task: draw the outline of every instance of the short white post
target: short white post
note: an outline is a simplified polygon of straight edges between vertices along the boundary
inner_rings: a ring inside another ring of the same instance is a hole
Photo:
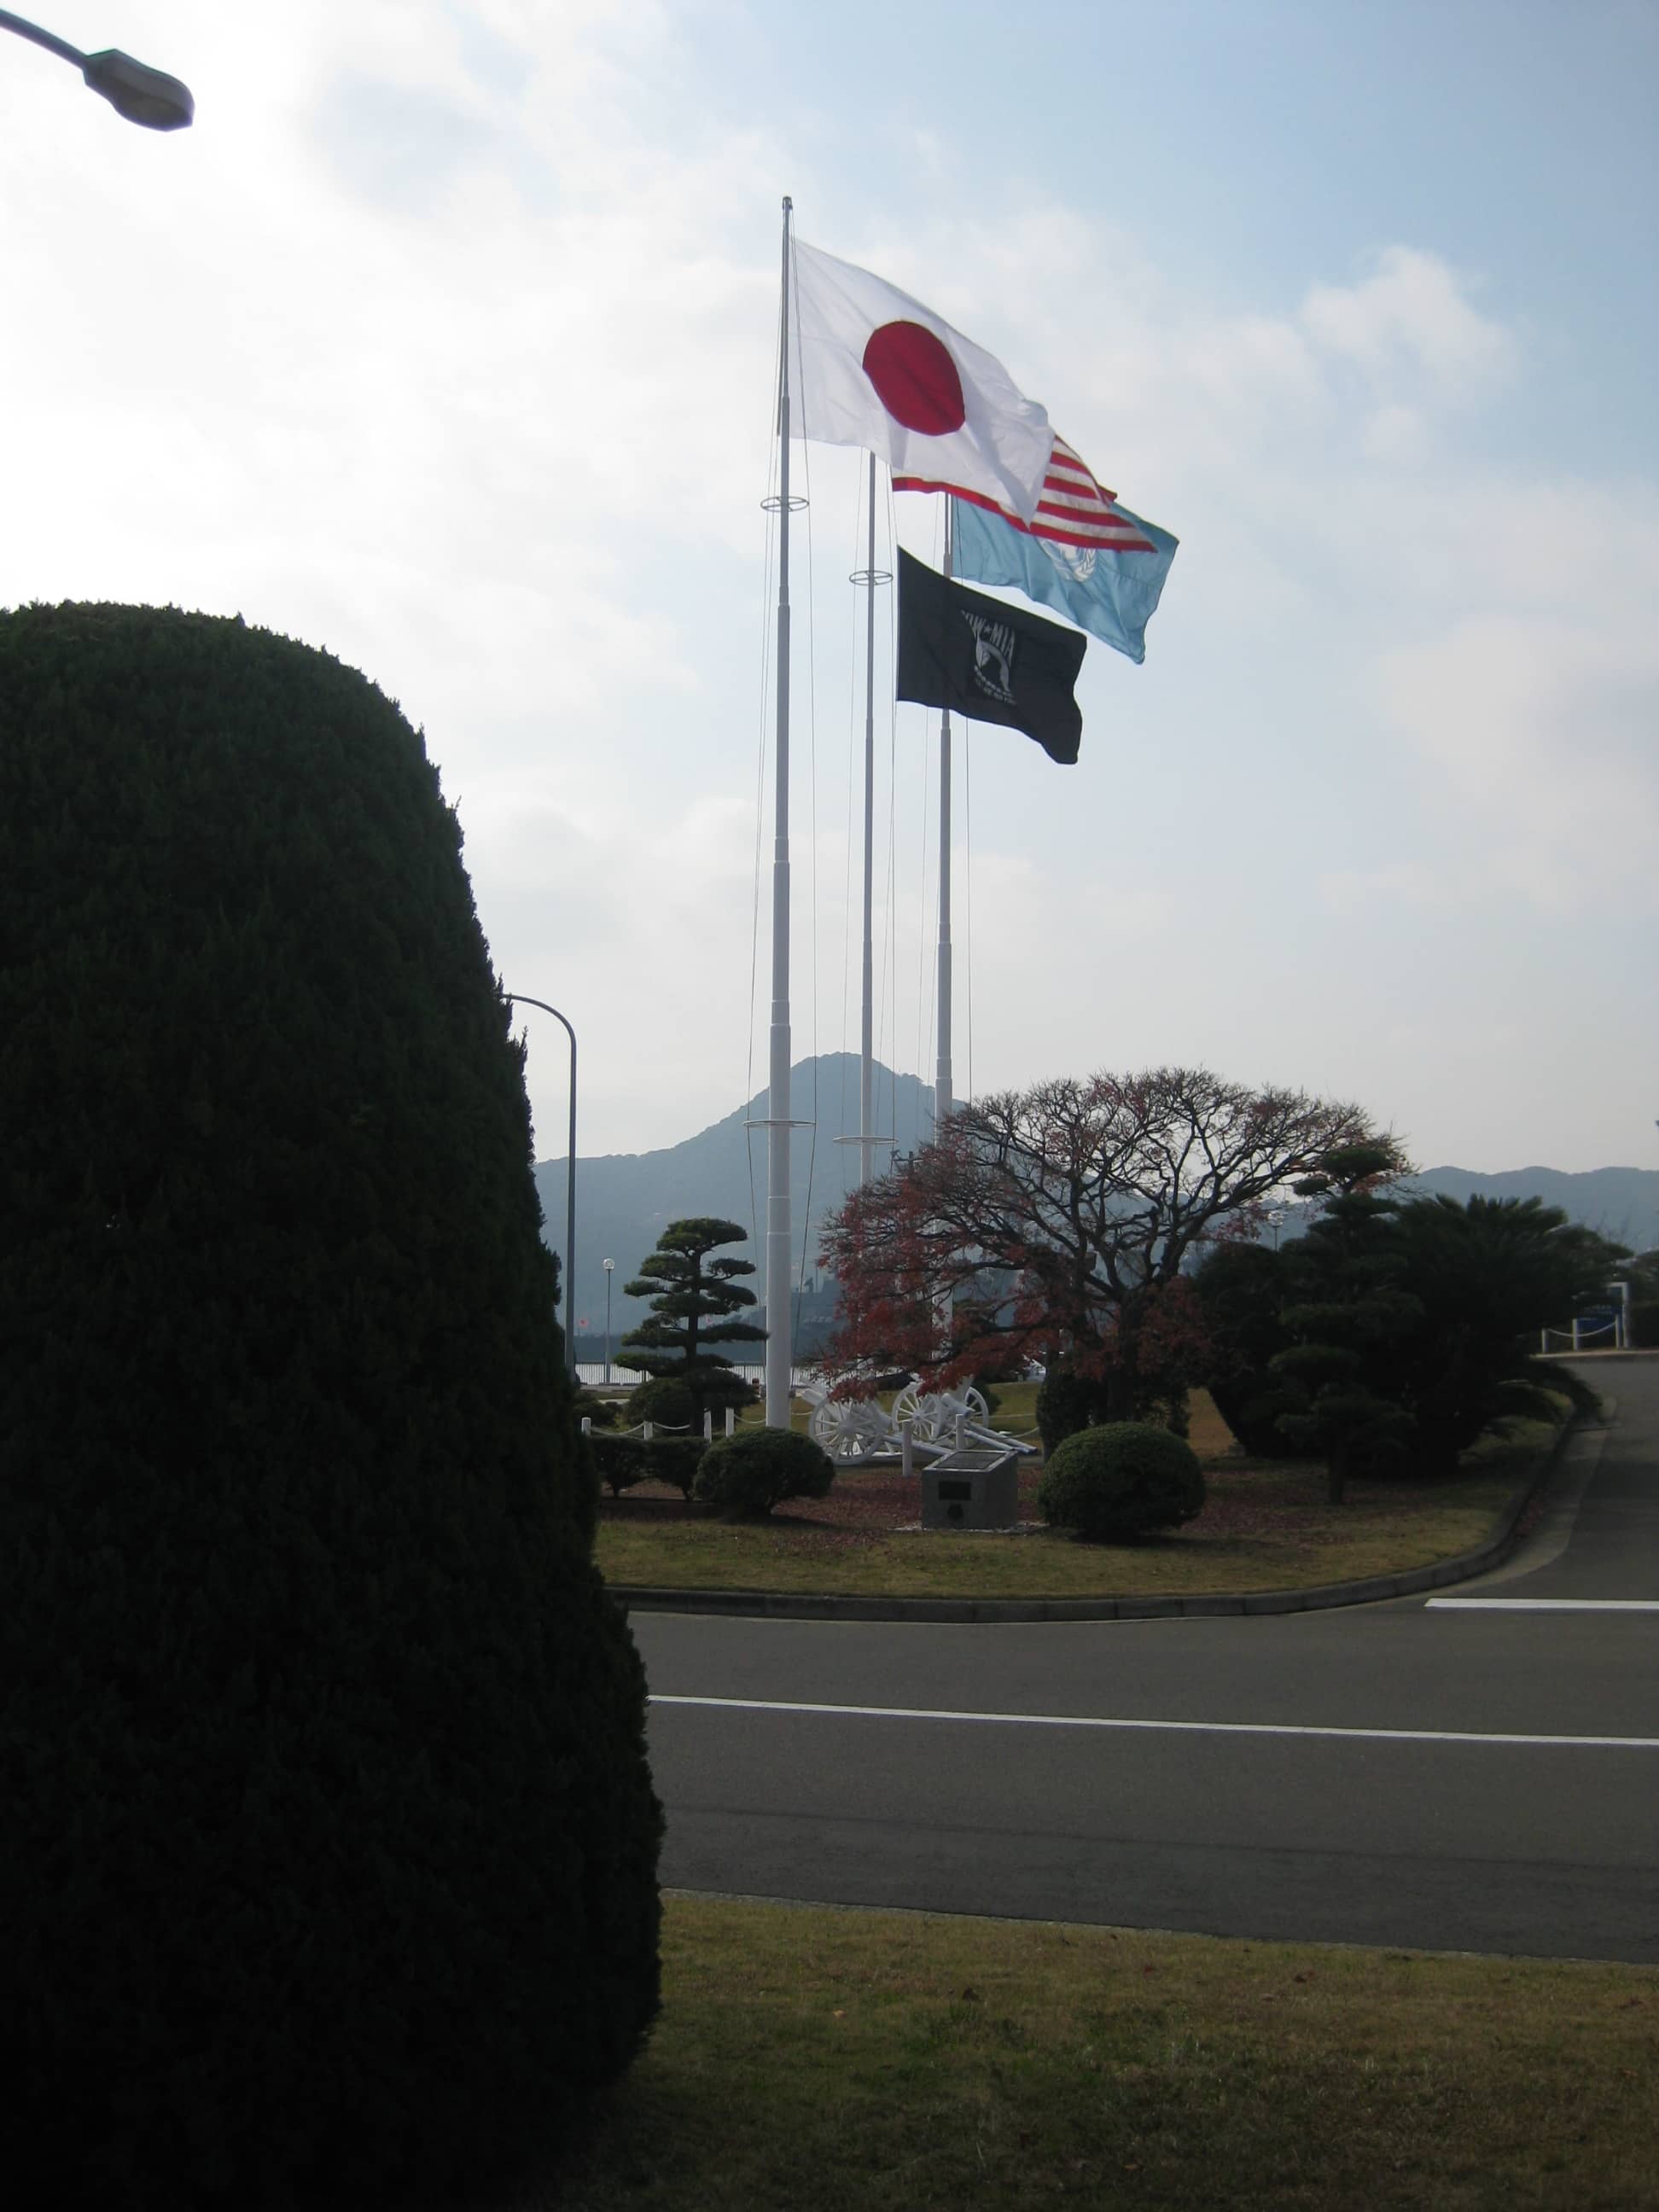
[[[653,1424],[647,1419],[642,1425],[642,1440],[647,1443],[653,1440]]]
[[[1581,1350],[1581,1317],[1575,1314],[1573,1318],[1571,1334],[1572,1351],[1576,1354]]]
[[[729,1438],[734,1435],[735,1426],[735,1408],[728,1405],[725,1410],[725,1436]]]
[[[592,1431],[592,1425],[591,1417],[582,1416],[580,1424],[581,1432],[585,1437],[590,1435]]]
[[[1540,1353],[1547,1355],[1549,1349],[1549,1336],[1550,1333],[1548,1328],[1540,1328]]]
[[[713,1410],[705,1410],[703,1419],[703,1434],[705,1442],[713,1442]]]

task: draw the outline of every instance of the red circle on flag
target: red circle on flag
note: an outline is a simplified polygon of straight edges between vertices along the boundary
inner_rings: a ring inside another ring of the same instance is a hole
[[[965,407],[960,375],[949,349],[934,333],[913,321],[885,323],[872,332],[863,354],[863,366],[886,410],[907,428],[931,435],[945,435],[961,428],[965,422]]]

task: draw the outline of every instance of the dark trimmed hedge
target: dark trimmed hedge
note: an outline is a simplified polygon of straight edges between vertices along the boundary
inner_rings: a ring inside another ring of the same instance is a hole
[[[659,1437],[647,1440],[636,1435],[591,1433],[588,1438],[590,1455],[599,1478],[616,1496],[642,1481],[656,1481],[678,1488],[688,1499],[691,1495],[697,1468],[708,1446],[701,1434],[693,1437]]]
[[[738,1430],[732,1437],[718,1438],[704,1450],[694,1486],[694,1496],[721,1506],[728,1514],[763,1515],[790,1498],[827,1496],[836,1471],[829,1455],[808,1436],[784,1429],[751,1426]]]
[[[1079,1430],[1064,1441],[1045,1463],[1037,1498],[1046,1522],[1072,1529],[1085,1541],[1128,1543],[1159,1529],[1180,1526],[1201,1511],[1206,1495],[1202,1467],[1191,1446],[1168,1429],[1144,1423],[1115,1423]]]
[[[529,2172],[582,2126],[594,2092],[629,2063],[657,2008],[657,1811],[644,1759],[642,1670],[589,1558],[592,1489],[574,1435],[533,1186],[522,1068],[473,909],[457,830],[417,734],[372,684],[323,653],[232,621],[141,608],[68,605],[0,614],[0,1934],[4,2172],[31,2203],[264,2212],[450,2201]]]

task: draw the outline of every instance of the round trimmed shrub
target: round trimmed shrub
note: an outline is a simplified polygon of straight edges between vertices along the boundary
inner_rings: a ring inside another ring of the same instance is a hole
[[[753,1426],[738,1430],[731,1438],[718,1438],[704,1451],[694,1483],[693,1494],[733,1514],[764,1515],[791,1497],[820,1498],[830,1492],[835,1472],[832,1460],[811,1437],[793,1431]]]
[[[1040,1482],[1037,1502],[1047,1522],[1072,1529],[1085,1541],[1129,1543],[1154,1531],[1182,1525],[1201,1511],[1206,1494],[1201,1465],[1189,1444],[1166,1429],[1146,1423],[1115,1423],[1079,1430],[1064,1441],[1047,1461]]]
[[[143,608],[69,605],[0,612],[0,2056],[7,2171],[53,2176],[52,2198],[143,2212],[443,2203],[517,2185],[575,2137],[597,2090],[628,2064],[657,2008],[659,1814],[644,1758],[642,1670],[588,1553],[596,1499],[574,1429],[534,1188],[522,1065],[474,911],[457,827],[417,734],[373,684],[325,654],[234,621]]]
[[[573,1412],[579,1421],[586,1416],[594,1431],[607,1431],[623,1425],[623,1401],[591,1391],[585,1387],[579,1386],[573,1398]]]
[[[674,1376],[650,1377],[634,1387],[625,1404],[629,1424],[635,1426],[647,1421],[668,1428],[690,1430],[695,1412],[691,1392],[685,1383]]]

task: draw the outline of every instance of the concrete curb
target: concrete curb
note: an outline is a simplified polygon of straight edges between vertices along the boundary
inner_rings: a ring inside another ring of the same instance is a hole
[[[1564,1424],[1555,1441],[1498,1514],[1486,1540],[1473,1551],[1411,1571],[1300,1589],[1164,1596],[1033,1599],[911,1598],[608,1585],[622,1610],[716,1616],[875,1622],[980,1623],[1070,1622],[1232,1617],[1288,1613],[1379,1602],[1467,1581],[1500,1563],[1515,1544],[1516,1528],[1527,1508],[1553,1473],[1581,1420],[1576,1413]]]

